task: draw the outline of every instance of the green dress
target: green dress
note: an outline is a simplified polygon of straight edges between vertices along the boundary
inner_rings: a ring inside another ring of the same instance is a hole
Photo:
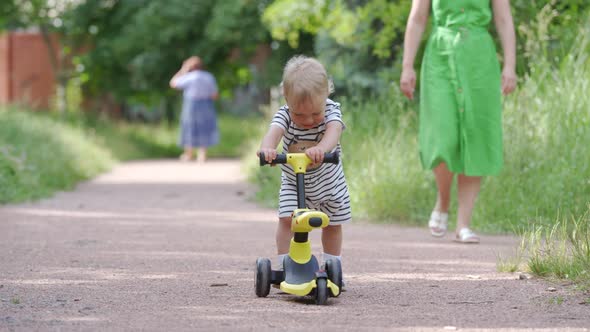
[[[487,29],[492,17],[490,0],[432,0],[432,12],[433,30],[426,47],[421,70],[419,143],[421,161],[424,168],[432,169],[442,162],[446,163],[450,171],[471,176],[493,175],[500,172],[503,162],[501,109],[501,91],[500,68],[494,43]]]

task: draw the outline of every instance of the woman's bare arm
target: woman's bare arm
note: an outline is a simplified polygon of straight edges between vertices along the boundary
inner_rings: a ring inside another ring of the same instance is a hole
[[[514,89],[516,85],[516,76],[515,72],[516,60],[516,39],[513,20],[510,8],[509,0],[492,0],[492,6],[495,26],[500,38],[503,52],[502,88],[502,91],[505,95],[511,93]]]
[[[412,0],[412,7],[408,19],[404,39],[404,46],[402,66],[402,74],[400,80],[400,86],[402,93],[412,100],[416,82],[416,74],[414,68],[414,63],[418,48],[427,23],[430,11],[431,0]]]

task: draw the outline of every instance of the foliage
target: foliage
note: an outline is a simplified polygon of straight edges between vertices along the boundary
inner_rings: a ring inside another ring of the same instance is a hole
[[[4,29],[10,25],[10,23],[13,19],[13,17],[12,17],[17,10],[15,3],[12,1],[3,1],[1,2],[0,3],[0,31],[4,30]]]
[[[0,112],[0,203],[14,202],[45,197],[56,191],[71,188],[78,182],[98,174],[109,168],[113,161],[112,157],[107,149],[96,144],[95,139],[92,134],[51,119],[47,117],[36,116],[32,113],[2,110]]]
[[[530,48],[531,44],[538,44],[541,36],[546,47],[536,49],[538,55],[548,59],[556,59],[566,52],[577,36],[577,33],[571,33],[584,23],[585,18],[590,11],[590,3],[585,0],[512,0],[511,4],[517,35],[518,72],[522,75],[526,72],[534,62]],[[546,20],[548,24],[544,24],[538,20]]]
[[[118,100],[155,106],[164,98],[169,109],[175,94],[167,86],[167,82],[185,57],[198,53],[218,78],[223,96],[230,97],[235,87],[254,83],[262,89],[277,84],[280,79],[280,71],[286,59],[295,53],[315,54],[326,64],[340,94],[369,96],[388,92],[390,83],[398,80],[404,29],[411,4],[410,0],[230,0],[225,1],[203,0],[187,1],[139,0],[132,1],[114,0],[7,0],[0,4],[0,28],[25,28],[34,26],[61,32],[61,52],[67,61],[72,54],[77,73],[62,73],[62,79],[79,75],[87,94],[99,95],[111,92]],[[547,40],[548,47],[543,49],[547,58],[553,59],[564,51],[577,35],[570,33],[590,9],[590,3],[584,0],[516,0],[511,3],[518,34],[518,70],[521,75],[528,71],[532,62],[526,46],[539,34],[554,36]],[[254,72],[248,64],[257,47],[262,44],[273,45],[271,57],[262,71]],[[546,11],[554,17],[546,28],[548,32],[530,30],[531,22],[537,20],[540,11]]]
[[[411,4],[411,0],[364,0],[356,1],[334,0],[310,0],[304,1],[276,0],[264,11],[263,20],[275,39],[288,41],[294,46],[301,32],[311,33],[315,39],[315,53],[328,67],[328,71],[333,75],[337,88],[345,89],[345,94],[367,96],[387,92],[389,82],[398,81],[405,27]],[[549,48],[544,49],[548,58],[553,58],[563,53],[572,42],[576,35],[571,33],[590,9],[590,3],[583,0],[567,0],[563,1],[547,0],[518,0],[511,3],[518,39],[518,73],[522,75],[527,72],[533,62],[526,50],[526,45],[531,43],[541,31],[531,31],[530,27],[540,11],[550,11],[555,17],[547,27],[547,35],[556,36],[548,40]],[[342,30],[332,23],[336,21],[346,22],[347,30]],[[416,67],[420,67],[421,49],[417,56]],[[494,30],[493,23],[490,28]]]
[[[91,114],[66,113],[65,116],[52,113],[29,112],[22,109],[0,109],[0,204],[40,198],[49,196],[56,191],[71,188],[80,181],[97,175],[106,170],[116,162],[122,160],[146,159],[167,157],[176,158],[182,150],[176,145],[179,129],[161,125],[133,124],[122,122],[114,122],[104,117]],[[219,117],[221,143],[208,150],[209,157],[237,157],[242,155],[245,150],[244,144],[252,132],[243,128],[253,128],[260,122],[258,118],[239,118],[225,114]]]
[[[265,78],[270,75],[264,72],[252,73],[250,62],[256,51],[271,42],[270,35],[260,21],[260,12],[267,4],[269,0],[229,0],[225,1],[205,0],[185,1],[141,0],[133,1],[111,0],[7,0],[0,5],[0,29],[29,28],[59,32],[61,45],[57,46],[67,62],[71,62],[77,72],[59,73],[64,80],[73,76],[83,88],[85,96],[113,96],[117,101],[134,104],[142,104],[152,107],[163,103],[170,109],[177,94],[169,88],[168,82],[186,57],[196,54],[202,57],[207,67],[217,77],[222,97],[230,97],[235,86],[249,84],[255,79],[254,75]],[[272,62],[282,62],[293,53],[272,52],[271,57],[278,55],[282,59]],[[69,68],[66,63],[60,63],[62,69]]]
[[[590,209],[578,217],[560,217],[551,227],[540,224],[535,225],[523,233],[523,240],[519,249],[524,254],[521,258],[526,261],[526,269],[539,277],[561,279],[574,281],[585,289],[590,289]]]
[[[278,40],[287,40],[293,49],[298,47],[300,33],[307,33],[315,35],[321,31],[325,31],[341,45],[351,45],[359,41],[354,35],[355,29],[358,23],[357,18],[350,10],[343,0],[305,0],[301,1],[283,0],[276,0],[266,8],[262,20],[269,27],[273,37]]]
[[[486,206],[482,206],[477,210],[484,215],[493,213],[498,223],[509,223],[513,219],[523,223],[531,221],[551,223],[551,217],[555,215],[555,210],[577,215],[583,212],[590,196],[590,188],[588,181],[590,177],[590,165],[586,158],[579,157],[589,154],[588,146],[580,143],[590,139],[590,131],[587,130],[590,124],[590,98],[586,92],[590,83],[590,62],[588,55],[590,20],[573,33],[583,37],[577,40],[568,53],[561,57],[557,65],[555,59],[547,58],[544,51],[535,52],[534,64],[513,98],[506,99],[504,107],[505,159],[505,168],[501,176],[489,181],[481,196],[481,200],[492,202]],[[543,51],[546,38],[539,36],[541,45],[529,47]]]
[[[516,92],[505,99],[503,116],[505,160],[503,172],[498,176],[485,178],[473,216],[473,228],[487,232],[511,232],[530,223],[551,224],[557,211],[580,216],[590,201],[590,164],[586,156],[590,155],[590,147],[583,142],[590,141],[590,96],[587,92],[590,85],[590,59],[588,55],[590,20],[570,33],[581,37],[558,60],[546,58],[544,51],[536,51],[533,65]],[[400,221],[424,225],[436,199],[435,183],[431,172],[422,169],[418,157],[417,126],[417,102],[407,102],[395,86],[390,91],[375,98],[351,99],[336,98],[342,103],[343,115],[347,128],[342,135],[343,159],[355,216],[382,222]],[[276,194],[276,184],[268,180],[268,175],[253,176],[263,183],[261,196],[268,197],[267,193]],[[542,50],[550,45],[542,35],[535,35],[539,44],[530,43],[530,49]],[[533,31],[548,31],[535,24],[550,24],[549,20],[539,17],[527,28]],[[456,201],[452,201],[451,224],[456,218]]]
[[[177,158],[183,150],[177,145],[180,129],[176,126],[172,127],[159,123],[152,124],[130,123],[123,121],[114,121],[105,117],[88,114],[82,114],[71,113],[65,118],[61,117],[61,121],[71,126],[83,129],[85,131],[92,132],[98,143],[109,149],[116,160],[128,160],[162,158]],[[218,125],[220,133],[220,143],[208,149],[208,156],[215,158],[233,158],[241,156],[244,150],[244,143],[249,135],[248,131],[243,129],[252,127],[260,120],[256,117],[239,117],[228,114],[219,114],[218,119]]]
[[[289,0],[274,1],[264,12],[263,21],[277,40],[287,40],[292,47],[298,45],[299,36],[303,33],[312,34],[315,39],[314,53],[326,66],[333,79],[339,95],[373,95],[387,92],[389,83],[399,75],[399,69],[391,66],[397,60],[395,56],[399,50],[410,2],[406,0],[398,1],[373,0],[369,1],[321,0],[294,1]],[[390,51],[395,40],[395,55]]]
[[[112,91],[119,100],[132,95],[136,101],[149,104],[171,92],[167,85],[170,78],[179,68],[183,60],[192,54],[198,54],[210,70],[216,74],[220,86],[226,95],[229,88],[241,83],[239,74],[260,43],[268,42],[268,35],[259,22],[259,2],[244,0],[215,1],[201,0],[188,2],[180,0],[166,1],[114,1],[88,0],[70,13],[72,26],[67,29],[77,29],[81,35],[86,36],[90,50],[79,58],[86,86],[90,92],[95,94],[105,91]],[[239,55],[230,61],[230,55]]]
[[[0,30],[15,28],[25,28],[32,27],[53,29],[61,26],[61,15],[76,6],[81,0],[4,0],[0,5],[0,22],[5,22],[0,28]]]
[[[401,48],[407,19],[411,5],[411,0],[405,0],[391,1],[385,0],[373,0],[367,2],[364,6],[358,9],[359,20],[362,24],[358,27],[362,37],[360,39],[366,43],[366,47],[372,50],[372,54],[379,58],[389,58],[396,57],[401,54]]]

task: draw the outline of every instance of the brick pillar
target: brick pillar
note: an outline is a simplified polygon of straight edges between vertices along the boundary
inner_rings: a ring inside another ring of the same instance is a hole
[[[51,99],[55,92],[55,79],[46,45],[41,34],[34,32],[9,32],[0,36],[0,104],[21,103],[33,108],[42,109],[49,108]],[[52,39],[56,48],[59,53],[58,39],[52,35]]]
[[[0,36],[0,105],[5,105],[10,103],[12,94],[11,91],[11,80],[12,75],[11,70],[12,67],[11,62],[11,34],[4,34]]]

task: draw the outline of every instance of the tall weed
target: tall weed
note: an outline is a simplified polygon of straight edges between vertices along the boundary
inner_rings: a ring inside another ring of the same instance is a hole
[[[488,180],[480,196],[474,218],[479,227],[486,230],[507,230],[532,221],[536,223],[553,223],[552,217],[559,211],[579,215],[584,212],[590,198],[590,148],[585,142],[590,141],[590,73],[590,63],[587,52],[589,40],[590,24],[586,24],[578,33],[581,37],[562,60],[559,67],[550,64],[549,60],[535,52],[529,53],[534,57],[533,66],[514,96],[505,100],[504,109],[504,131],[505,167],[501,175]],[[538,36],[539,43],[543,44],[546,38]],[[535,50],[544,46],[530,46]]]
[[[394,88],[388,96],[362,102],[354,101],[343,103],[343,114],[347,128],[342,136],[343,157],[353,208],[357,216],[370,218],[377,221],[417,219],[424,217],[425,212],[424,205],[429,203],[433,180],[420,167],[417,143],[417,115],[414,109],[407,104],[397,88]]]
[[[521,245],[521,250],[527,258],[526,267],[530,272],[541,277],[572,280],[583,287],[590,288],[590,229],[588,225],[590,221],[590,208],[584,214],[577,218],[558,217],[552,226],[536,225],[530,228],[523,235],[523,241]]]

